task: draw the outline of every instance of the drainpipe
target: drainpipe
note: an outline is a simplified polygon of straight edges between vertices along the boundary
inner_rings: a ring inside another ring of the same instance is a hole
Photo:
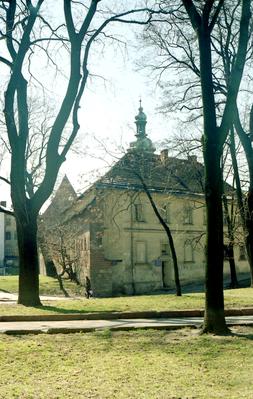
[[[131,272],[131,279],[132,291],[132,295],[135,295],[135,290],[134,271],[134,264],[133,245],[133,202],[131,197],[130,217],[130,254]]]

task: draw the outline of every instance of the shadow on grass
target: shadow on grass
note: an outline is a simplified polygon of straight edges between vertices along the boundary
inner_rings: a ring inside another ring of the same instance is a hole
[[[47,305],[44,305],[40,306],[36,306],[33,308],[37,309],[49,311],[57,313],[66,314],[71,314],[78,313],[82,314],[91,313],[97,314],[95,313],[105,313],[105,314],[118,311],[117,309],[103,310],[82,309],[68,309],[55,306]]]
[[[238,333],[234,332],[230,335],[238,338],[241,338],[249,340],[253,340],[253,332],[251,333]]]

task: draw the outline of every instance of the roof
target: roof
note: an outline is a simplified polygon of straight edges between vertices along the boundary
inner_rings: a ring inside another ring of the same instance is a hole
[[[60,215],[76,201],[77,197],[77,195],[72,185],[66,175],[65,175],[59,187],[56,191],[54,196],[50,204],[43,214],[42,218],[47,219],[47,223],[51,224],[50,223],[50,221],[54,222],[56,218],[61,217]]]
[[[96,186],[106,188],[107,186],[125,189],[143,189],[142,179],[150,190],[157,191],[169,191],[187,193],[196,193],[203,194],[204,190],[204,166],[197,161],[196,157],[190,157],[186,159],[181,159],[173,157],[169,157],[163,158],[159,155],[142,152],[136,152],[132,151],[123,156],[121,160],[114,165],[106,174],[95,183]]]
[[[91,205],[96,202],[97,189],[107,190],[105,189],[135,190],[144,191],[144,183],[150,192],[164,192],[179,195],[188,195],[193,196],[200,195],[204,196],[204,165],[197,161],[197,156],[188,156],[186,159],[173,157],[168,157],[168,150],[163,150],[160,154],[156,154],[152,141],[147,137],[146,130],[147,117],[144,113],[140,101],[139,113],[135,118],[135,122],[137,130],[135,142],[131,143],[127,153],[103,176],[96,181],[92,186],[73,202],[67,204],[62,211],[68,219],[81,213]],[[58,213],[63,204],[57,200],[63,195],[60,192],[63,181],[52,202],[54,209],[58,207]],[[232,187],[225,183],[225,192],[232,192]]]

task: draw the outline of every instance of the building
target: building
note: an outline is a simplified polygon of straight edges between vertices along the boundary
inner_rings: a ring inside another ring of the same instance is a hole
[[[174,277],[171,253],[167,237],[148,199],[147,190],[151,195],[157,208],[170,228],[173,236],[178,259],[180,279],[182,284],[199,281],[203,281],[205,260],[205,201],[203,191],[203,183],[204,169],[195,156],[182,159],[168,157],[168,151],[164,150],[158,155],[146,132],[147,119],[141,106],[135,120],[137,129],[136,140],[130,146],[126,154],[109,171],[78,198],[71,197],[69,205],[66,204],[67,195],[63,194],[62,187],[57,191],[58,204],[54,200],[43,216],[44,229],[51,244],[51,257],[58,268],[65,256],[72,265],[79,280],[84,284],[89,279],[95,296],[106,296],[152,292],[174,287]],[[240,272],[246,272],[248,268],[246,260],[241,256],[242,248],[237,246],[235,252],[237,267]],[[65,204],[62,208],[59,204],[59,198],[64,198]],[[228,262],[225,262],[225,272],[228,273]],[[63,186],[66,193],[66,179]],[[58,209],[54,217],[53,209]],[[229,185],[224,188],[230,190]]]
[[[17,240],[16,225],[14,216],[6,213],[0,212],[0,275],[11,274],[18,274],[18,251]],[[0,205],[4,208],[6,208],[6,201],[1,201]]]

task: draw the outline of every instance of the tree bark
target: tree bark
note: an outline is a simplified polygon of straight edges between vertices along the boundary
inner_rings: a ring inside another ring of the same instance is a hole
[[[36,216],[27,214],[26,218],[23,217],[16,212],[17,233],[19,253],[19,265],[20,269],[19,278],[19,290],[18,303],[27,306],[41,306],[39,294],[39,264],[37,244],[37,220]]]
[[[223,239],[222,202],[221,198],[222,192],[222,176],[220,166],[220,158],[217,154],[215,158],[211,147],[206,149],[205,153],[206,187],[207,230],[206,251],[206,259],[205,282],[206,286],[205,305],[205,314],[204,319],[203,332],[216,333],[216,334],[225,333],[228,331],[225,320],[224,309],[223,282]]]
[[[206,257],[205,284],[206,285],[205,306],[205,314],[204,319],[203,332],[220,334],[228,331],[226,324],[224,310],[223,279],[223,227],[222,194],[223,188],[222,173],[220,163],[222,151],[222,147],[218,129],[216,123],[215,103],[214,99],[212,75],[211,44],[211,40],[209,31],[202,21],[199,34],[200,67],[204,122],[204,138],[203,149],[205,165],[205,193],[207,216]]]
[[[239,286],[237,278],[235,262],[234,257],[234,223],[232,219],[233,217],[233,213],[231,208],[231,217],[229,214],[228,203],[226,195],[224,194],[223,196],[224,214],[226,218],[228,231],[228,235],[229,243],[227,247],[227,254],[229,262],[230,270],[230,276],[231,280],[230,284],[230,288],[238,288]],[[234,201],[234,198],[231,200]]]
[[[235,127],[244,150],[246,157],[248,167],[249,177],[249,186],[247,195],[246,200],[242,205],[243,200],[240,197],[240,191],[239,194],[239,203],[245,238],[245,243],[250,270],[251,280],[251,287],[253,287],[253,152],[251,138],[252,138],[253,120],[253,106],[252,108],[250,122],[250,134],[246,133],[241,124],[238,109],[236,109],[235,118]]]
[[[235,262],[234,255],[234,245],[231,243],[230,243],[227,248],[227,253],[229,261],[230,271],[230,277],[231,279],[230,284],[230,288],[234,289],[239,287],[238,279],[237,278]]]
[[[246,240],[246,246],[247,254],[250,268],[251,284],[252,289],[253,287],[253,190],[251,186],[247,194],[246,207],[246,227],[247,231]]]

